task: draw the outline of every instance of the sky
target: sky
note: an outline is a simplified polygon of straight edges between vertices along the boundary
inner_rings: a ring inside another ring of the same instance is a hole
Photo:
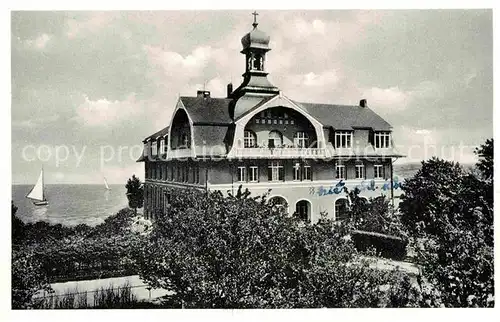
[[[11,74],[12,180],[14,184],[34,183],[43,164],[47,183],[101,183],[104,175],[110,183],[124,184],[133,173],[144,179],[143,164],[134,162],[142,152],[142,139],[167,126],[179,95],[194,96],[197,90],[205,88],[214,97],[224,97],[227,83],[232,82],[235,88],[240,84],[245,65],[240,39],[252,29],[252,11],[215,11],[189,11],[11,12]],[[493,43],[492,10],[359,10],[259,11],[258,27],[271,37],[271,50],[267,56],[268,78],[290,98],[297,101],[357,105],[362,98],[367,99],[368,106],[392,124],[394,142],[400,151],[408,156],[397,163],[415,162],[435,156],[466,163],[475,162],[474,148],[493,136]]]

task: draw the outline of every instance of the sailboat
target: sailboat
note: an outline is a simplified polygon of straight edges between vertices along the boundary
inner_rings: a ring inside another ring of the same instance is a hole
[[[44,175],[43,168],[42,168],[38,179],[35,185],[26,197],[33,200],[33,204],[37,206],[41,206],[48,205],[48,201],[45,196],[44,191]]]
[[[107,181],[105,177],[104,176],[104,181],[106,190],[111,190],[111,188],[109,186]]]

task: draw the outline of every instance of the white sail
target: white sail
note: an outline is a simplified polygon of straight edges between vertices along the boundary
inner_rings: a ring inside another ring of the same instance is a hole
[[[43,168],[40,173],[39,177],[35,185],[27,196],[27,198],[28,198],[41,201],[45,200],[44,195],[44,183]]]
[[[111,190],[105,177],[104,176],[104,180],[105,186],[107,190]]]

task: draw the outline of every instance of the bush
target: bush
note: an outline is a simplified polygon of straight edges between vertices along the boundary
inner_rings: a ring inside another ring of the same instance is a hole
[[[147,243],[142,249],[141,255],[138,259],[141,278],[152,287],[165,289],[174,293],[166,299],[171,307],[206,308],[290,308],[313,307],[373,307],[382,306],[384,292],[380,286],[394,283],[391,273],[370,269],[367,263],[358,259],[353,244],[332,220],[323,217],[315,224],[305,223],[268,203],[265,197],[251,197],[246,193],[239,192],[234,196],[225,197],[219,192],[204,192],[181,190],[170,190],[170,202],[165,213],[158,215]]]
[[[406,248],[409,240],[393,236],[387,235],[379,233],[355,230],[352,233],[351,237],[358,251],[369,251],[373,246],[379,256],[397,260],[401,260],[405,258],[407,253]]]

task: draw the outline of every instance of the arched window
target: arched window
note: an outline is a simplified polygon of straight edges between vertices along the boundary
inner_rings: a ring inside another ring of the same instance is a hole
[[[308,200],[302,200],[296,203],[296,213],[299,217],[302,220],[307,221],[305,220],[310,220],[311,216],[311,206]]]
[[[282,209],[286,211],[287,211],[287,206],[288,206],[286,201],[283,197],[279,196],[275,196],[269,199],[269,204],[273,206],[273,209]]]
[[[305,148],[309,146],[309,138],[306,132],[298,131],[300,132],[296,132],[294,136],[294,145],[297,147],[301,148]]]
[[[344,198],[340,198],[335,201],[335,219],[338,220],[342,220],[348,217],[348,200]]]
[[[246,130],[244,133],[244,147],[247,148],[251,148],[256,146],[256,136],[254,132],[249,130]]]
[[[278,147],[282,145],[283,139],[282,134],[278,131],[274,130],[269,132],[268,141],[268,146],[269,148],[273,148]]]

